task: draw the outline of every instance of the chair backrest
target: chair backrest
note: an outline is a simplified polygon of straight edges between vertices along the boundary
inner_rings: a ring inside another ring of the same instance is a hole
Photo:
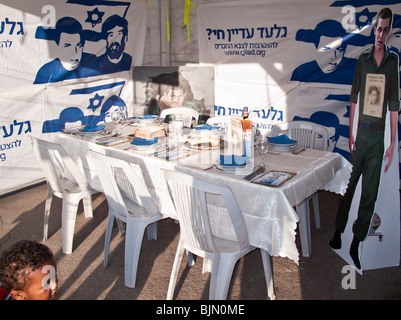
[[[130,164],[124,160],[118,159],[90,150],[92,160],[95,166],[97,174],[101,183],[103,191],[107,199],[108,204],[117,215],[129,216],[127,208],[126,199],[131,200],[140,206],[144,207],[150,216],[154,216],[160,214],[149,193],[143,178],[139,165],[135,164]]]
[[[194,109],[186,107],[178,107],[176,108],[169,108],[162,110],[160,114],[160,118],[165,119],[167,115],[176,114],[183,114],[184,120],[184,126],[189,127],[191,127],[192,123],[192,118],[196,119],[195,120],[195,124],[197,124],[199,119],[199,112]]]
[[[290,138],[298,141],[298,146],[305,148],[316,149],[322,150],[326,151],[328,147],[328,130],[322,125],[307,121],[291,121],[277,124],[273,127],[272,136],[276,136],[287,131],[289,139]]]
[[[216,252],[215,245],[213,241],[208,212],[207,201],[207,194],[220,195],[223,199],[233,226],[238,242],[239,248],[244,249],[248,244],[248,236],[241,210],[230,188],[195,178],[185,173],[163,169],[166,178],[171,198],[174,204],[180,223],[181,232],[187,245],[194,249],[198,249],[209,252]]]
[[[35,137],[31,137],[33,148],[38,159],[45,176],[47,183],[54,193],[58,193],[60,195],[67,191],[71,191],[72,188],[77,189],[74,191],[89,192],[90,188],[86,178],[81,170],[68,154],[62,145]],[[78,191],[76,186],[80,186]]]

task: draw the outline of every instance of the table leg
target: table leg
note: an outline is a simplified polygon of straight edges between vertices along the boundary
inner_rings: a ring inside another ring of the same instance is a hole
[[[302,255],[305,257],[309,257],[311,253],[311,241],[310,222],[309,203],[309,199],[305,199],[300,205],[296,207],[296,210],[299,217],[299,227],[298,225],[299,230],[302,250]]]

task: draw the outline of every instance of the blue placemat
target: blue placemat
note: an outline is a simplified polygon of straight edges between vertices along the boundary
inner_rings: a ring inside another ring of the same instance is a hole
[[[158,138],[152,138],[146,139],[138,138],[134,138],[131,144],[137,146],[146,146],[155,144],[158,140]]]
[[[87,125],[89,126],[85,126],[81,131],[82,132],[93,132],[103,130],[105,127],[105,125]]]
[[[212,126],[208,124],[203,124],[205,125],[199,126],[194,127],[194,129],[199,130],[216,130],[220,128],[221,127],[216,126]]]
[[[288,144],[292,144],[297,143],[297,141],[289,138],[287,135],[283,134],[275,137],[268,137],[268,141],[271,143],[278,144],[284,144],[282,145]]]

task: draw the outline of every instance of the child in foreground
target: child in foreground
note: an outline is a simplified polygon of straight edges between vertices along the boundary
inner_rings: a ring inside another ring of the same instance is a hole
[[[0,258],[0,300],[48,300],[53,298],[57,291],[57,286],[56,263],[52,251],[46,246],[35,241],[21,240],[13,245],[3,252]]]

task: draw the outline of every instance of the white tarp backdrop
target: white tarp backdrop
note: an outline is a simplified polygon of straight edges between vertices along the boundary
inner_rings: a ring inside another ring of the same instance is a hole
[[[132,105],[132,67],[142,65],[146,30],[147,2],[140,0],[121,1],[75,0],[33,1],[3,0],[0,6],[0,180],[0,195],[42,179],[43,175],[31,148],[30,135],[48,137],[69,125],[85,123],[91,124],[104,120],[109,109],[114,106],[125,104],[129,109]]]

